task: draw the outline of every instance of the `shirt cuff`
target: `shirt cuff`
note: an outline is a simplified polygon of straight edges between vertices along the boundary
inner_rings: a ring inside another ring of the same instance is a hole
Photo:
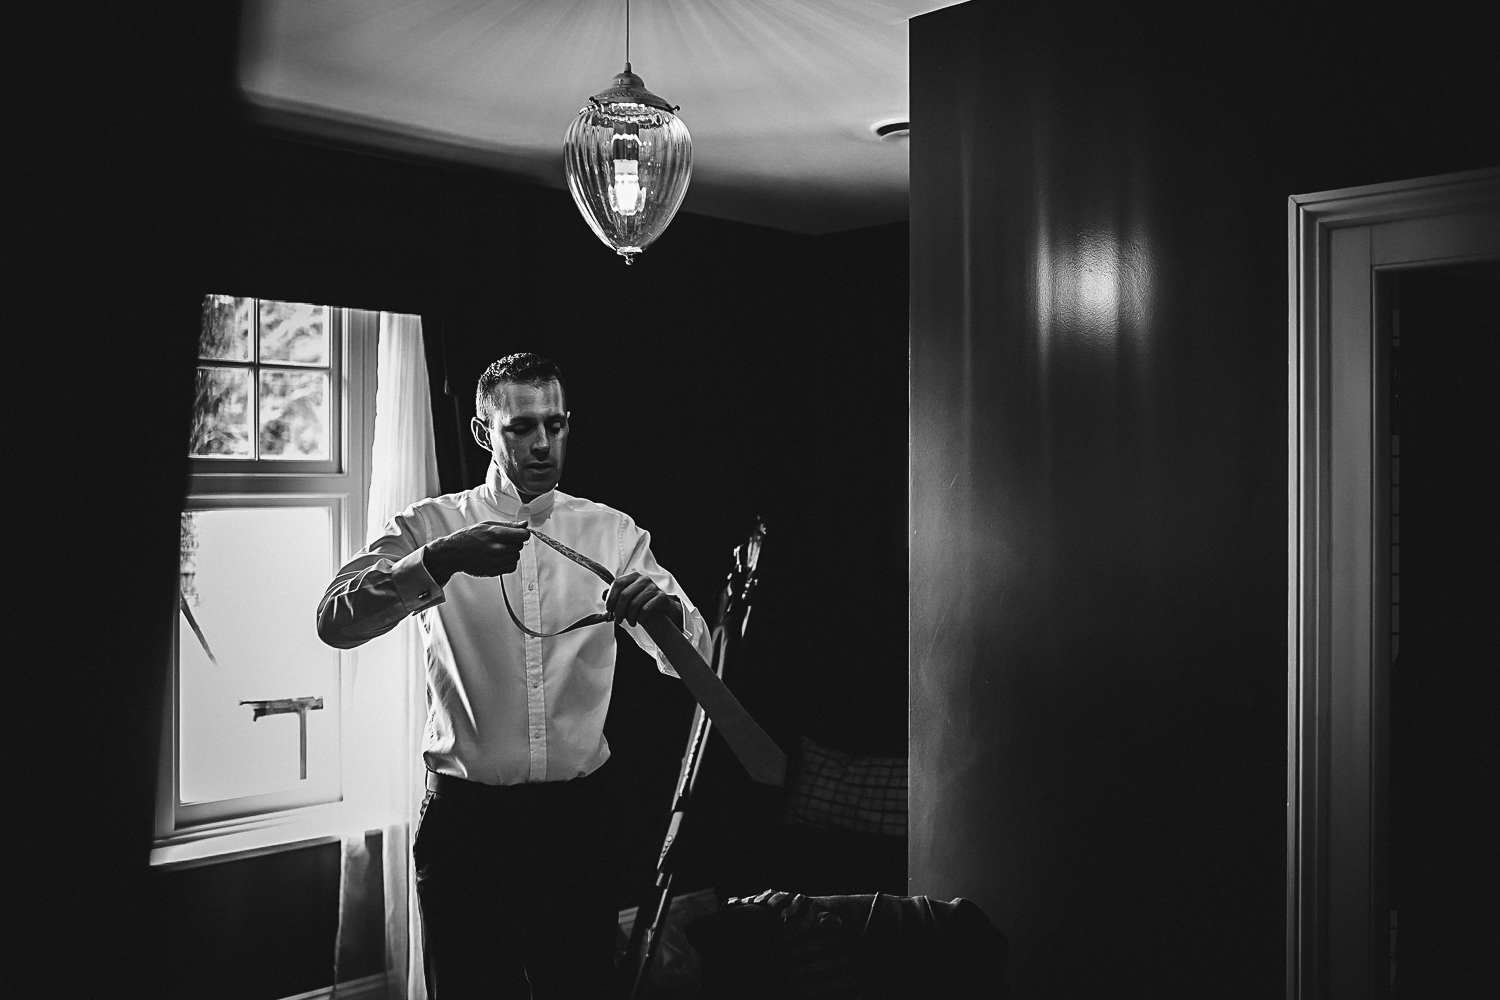
[[[689,607],[684,601],[683,614],[683,631],[693,645],[702,653],[708,644],[707,639],[709,631],[705,620],[697,609]],[[704,653],[706,660],[709,654]]]
[[[397,561],[392,570],[391,580],[407,613],[415,613],[424,609],[444,602],[445,596],[442,587],[437,584],[424,565],[422,558],[425,550],[423,545]]]
[[[683,626],[681,630],[709,667],[713,668],[710,630],[700,612],[683,601]],[[664,654],[659,649],[657,653],[658,662],[662,672],[674,677],[681,677],[671,665]]]
[[[664,652],[653,644],[654,656],[660,673],[673,678],[680,679],[680,676],[667,658]]]

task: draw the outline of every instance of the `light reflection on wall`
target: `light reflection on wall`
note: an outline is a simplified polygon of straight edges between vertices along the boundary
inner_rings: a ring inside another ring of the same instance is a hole
[[[1145,336],[1150,315],[1154,268],[1151,248],[1145,234],[1138,231],[1123,238],[1106,228],[1085,229],[1063,244],[1050,241],[1043,226],[1042,240],[1033,262],[1038,322],[1044,353],[1054,340],[1067,342],[1078,341],[1098,349],[1115,349],[1122,337],[1137,338]]]

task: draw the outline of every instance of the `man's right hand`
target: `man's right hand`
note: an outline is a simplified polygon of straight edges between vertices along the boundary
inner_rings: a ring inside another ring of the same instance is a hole
[[[531,534],[524,522],[487,521],[469,526],[427,543],[423,557],[423,565],[439,586],[445,586],[454,574],[459,572],[478,577],[492,577],[510,573],[517,568],[520,551]]]

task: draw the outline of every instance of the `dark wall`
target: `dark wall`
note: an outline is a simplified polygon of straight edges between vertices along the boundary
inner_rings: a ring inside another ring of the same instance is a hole
[[[1500,164],[1493,112],[1500,94],[1477,32],[1432,6],[1384,19],[1342,20],[1302,7],[1290,18],[1262,9],[1082,11],[1070,5],[968,3],[912,21],[911,892],[975,898],[1010,936],[1017,996],[1272,996],[1283,990],[1286,630],[1286,196],[1298,193]]]
[[[158,952],[159,984],[153,995],[169,998],[215,996],[248,1000],[268,1000],[295,995],[329,985],[333,979],[333,951],[338,922],[341,844],[330,843],[310,848],[156,874],[162,924],[157,930],[171,946]],[[346,969],[345,980],[384,970],[382,950],[375,950],[373,969],[366,962],[356,975]]]
[[[212,100],[233,65],[219,61],[232,48],[233,22],[174,9],[69,11],[34,9],[7,39],[7,91],[15,96],[12,170],[5,186],[7,230],[18,262],[8,274],[12,355],[4,366],[6,505],[13,521],[11,561],[25,569],[26,583],[6,613],[18,632],[12,720],[5,737],[21,775],[9,822],[11,895],[21,906],[14,992],[56,996],[118,995],[157,981],[156,923],[148,858],[153,822],[157,735],[175,595],[174,538],[187,469],[178,431],[189,417],[194,309],[176,285],[195,281],[192,247],[201,224],[193,189],[209,163]]]
[[[802,732],[851,752],[902,752],[905,744],[903,643],[904,618],[906,227],[815,238],[685,215],[630,269],[591,236],[566,195],[436,163],[390,159],[287,139],[248,126],[234,97],[234,5],[199,9],[62,16],[27,39],[39,58],[21,64],[25,161],[14,240],[28,262],[14,291],[18,354],[6,369],[13,434],[8,487],[28,576],[22,620],[45,647],[28,658],[20,704],[34,706],[14,740],[33,797],[16,831],[27,848],[19,890],[28,901],[38,994],[107,996],[123,983],[152,983],[165,996],[194,982],[237,978],[244,955],[275,955],[287,977],[252,980],[267,998],[290,982],[328,982],[332,957],[326,908],[337,899],[336,869],[314,851],[169,873],[148,869],[163,670],[170,648],[178,513],[188,477],[181,434],[189,415],[199,301],[209,290],[422,313],[438,390],[440,466],[446,488],[471,486],[483,472],[459,436],[477,371],[499,354],[528,347],[553,355],[571,375],[576,423],[565,489],[623,508],[654,532],[657,552],[699,602],[709,606],[754,514],[770,523],[762,597],[751,629],[759,650],[738,686],[751,710],[790,748]],[[642,801],[617,829],[648,869],[658,848],[692,701],[626,646],[607,732]],[[281,945],[293,917],[311,919],[294,952]],[[200,919],[196,938],[177,933],[185,913]]]

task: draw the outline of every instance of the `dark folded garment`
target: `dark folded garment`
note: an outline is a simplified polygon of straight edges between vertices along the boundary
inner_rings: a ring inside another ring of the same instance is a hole
[[[814,997],[825,1000],[994,1000],[1005,997],[1006,939],[976,904],[960,898],[945,902],[924,897],[894,897],[886,894],[814,897],[769,892],[744,900],[731,900],[717,912],[687,925],[684,932],[702,959],[704,995],[725,1000],[779,1000],[790,997]]]

